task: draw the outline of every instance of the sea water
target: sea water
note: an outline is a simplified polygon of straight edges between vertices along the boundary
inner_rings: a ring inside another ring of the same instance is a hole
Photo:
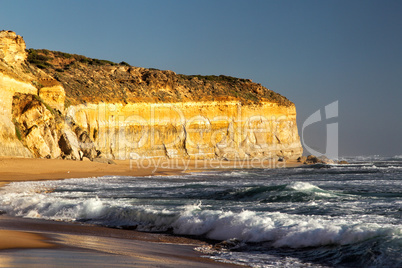
[[[172,176],[128,177],[111,176],[107,177],[38,182],[13,182],[0,190],[0,209],[10,215],[31,218],[81,222],[117,228],[135,229],[139,231],[158,232],[195,237],[210,241],[213,245],[195,249],[216,260],[259,267],[402,267],[402,156],[387,158],[374,157],[349,159],[350,165],[317,165],[278,169],[249,169],[208,171]]]

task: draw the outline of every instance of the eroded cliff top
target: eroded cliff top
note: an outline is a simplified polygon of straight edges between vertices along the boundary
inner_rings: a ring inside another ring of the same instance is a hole
[[[34,84],[43,79],[48,80],[52,80],[52,78],[35,65],[28,62],[27,59],[28,54],[26,50],[26,46],[25,42],[22,37],[18,35],[12,31],[6,31],[2,30],[4,31],[0,31],[0,76],[1,74],[20,81]]]
[[[177,74],[173,71],[152,69],[131,66],[123,61],[119,64],[104,60],[92,59],[84,56],[54,51],[28,49],[28,62],[38,67],[61,83],[65,89],[67,100],[72,103],[93,102],[121,102],[125,103],[142,101],[149,102],[172,102],[218,100],[240,100],[246,104],[258,103],[264,100],[276,102],[286,106],[292,104],[288,99],[248,79],[240,79],[224,75],[216,76],[187,75]]]

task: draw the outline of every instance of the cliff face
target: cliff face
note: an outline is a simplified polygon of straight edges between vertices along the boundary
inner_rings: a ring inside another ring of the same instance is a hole
[[[34,86],[26,82],[30,80],[25,76],[21,70],[22,75],[21,77],[15,73],[12,66],[19,66],[26,59],[25,44],[22,38],[16,35],[15,33],[2,31],[0,34],[0,137],[1,141],[0,156],[18,156],[29,157],[32,155],[28,149],[19,141],[15,133],[15,127],[12,121],[11,112],[12,114],[12,103],[13,95],[17,93],[29,93],[36,94],[37,90]]]
[[[0,34],[0,40],[1,38],[0,47],[0,58],[2,59],[6,62],[11,65],[14,64],[19,64],[23,62],[26,58],[25,43],[21,36],[19,36],[15,33],[11,31],[1,31]]]
[[[204,159],[216,158],[237,159],[285,156],[291,158],[297,158],[303,153],[297,130],[295,105],[284,97],[249,80],[223,76],[192,76],[178,75],[173,72],[133,67],[125,63],[116,64],[106,61],[91,59],[82,56],[44,50],[29,50],[26,54],[24,41],[14,33],[2,31],[0,35],[0,103],[3,108],[0,112],[0,139],[3,144],[9,144],[0,148],[0,155],[79,159],[86,157],[92,160],[156,157]]]
[[[274,103],[266,102],[259,105],[242,106],[240,102],[234,101],[226,101],[222,102],[151,103],[111,104],[92,104],[72,106],[67,110],[67,116],[83,129],[85,129],[93,140],[97,148],[111,158],[125,159],[131,156],[140,157],[167,157],[171,158],[186,157],[200,159],[222,157],[230,159],[242,159],[247,158],[277,156],[298,157],[302,153],[296,125],[296,112],[294,106],[282,106]]]

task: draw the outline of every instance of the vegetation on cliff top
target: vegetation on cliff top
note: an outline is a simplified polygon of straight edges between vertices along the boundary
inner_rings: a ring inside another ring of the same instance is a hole
[[[134,67],[125,62],[115,63],[109,61],[89,58],[84,56],[55,51],[28,49],[28,55],[27,62],[41,69],[61,83],[66,91],[66,102],[72,104],[90,102],[121,102],[125,103],[142,101],[149,102],[165,102],[227,100],[238,100],[246,104],[257,104],[265,100],[288,106],[292,104],[287,98],[247,79],[241,79],[223,75],[217,76],[187,75],[177,74],[172,71]]]

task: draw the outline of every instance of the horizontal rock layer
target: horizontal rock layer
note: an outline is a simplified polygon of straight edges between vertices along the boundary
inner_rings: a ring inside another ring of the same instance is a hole
[[[230,159],[284,156],[297,159],[302,153],[296,123],[296,111],[294,106],[281,106],[275,103],[266,102],[259,105],[242,106],[239,102],[233,101],[223,102],[150,103],[114,104],[92,104],[73,106],[68,109],[67,116],[79,126],[86,131],[93,140],[96,148],[111,158],[122,159],[133,157],[188,157],[197,159],[222,157]]]

